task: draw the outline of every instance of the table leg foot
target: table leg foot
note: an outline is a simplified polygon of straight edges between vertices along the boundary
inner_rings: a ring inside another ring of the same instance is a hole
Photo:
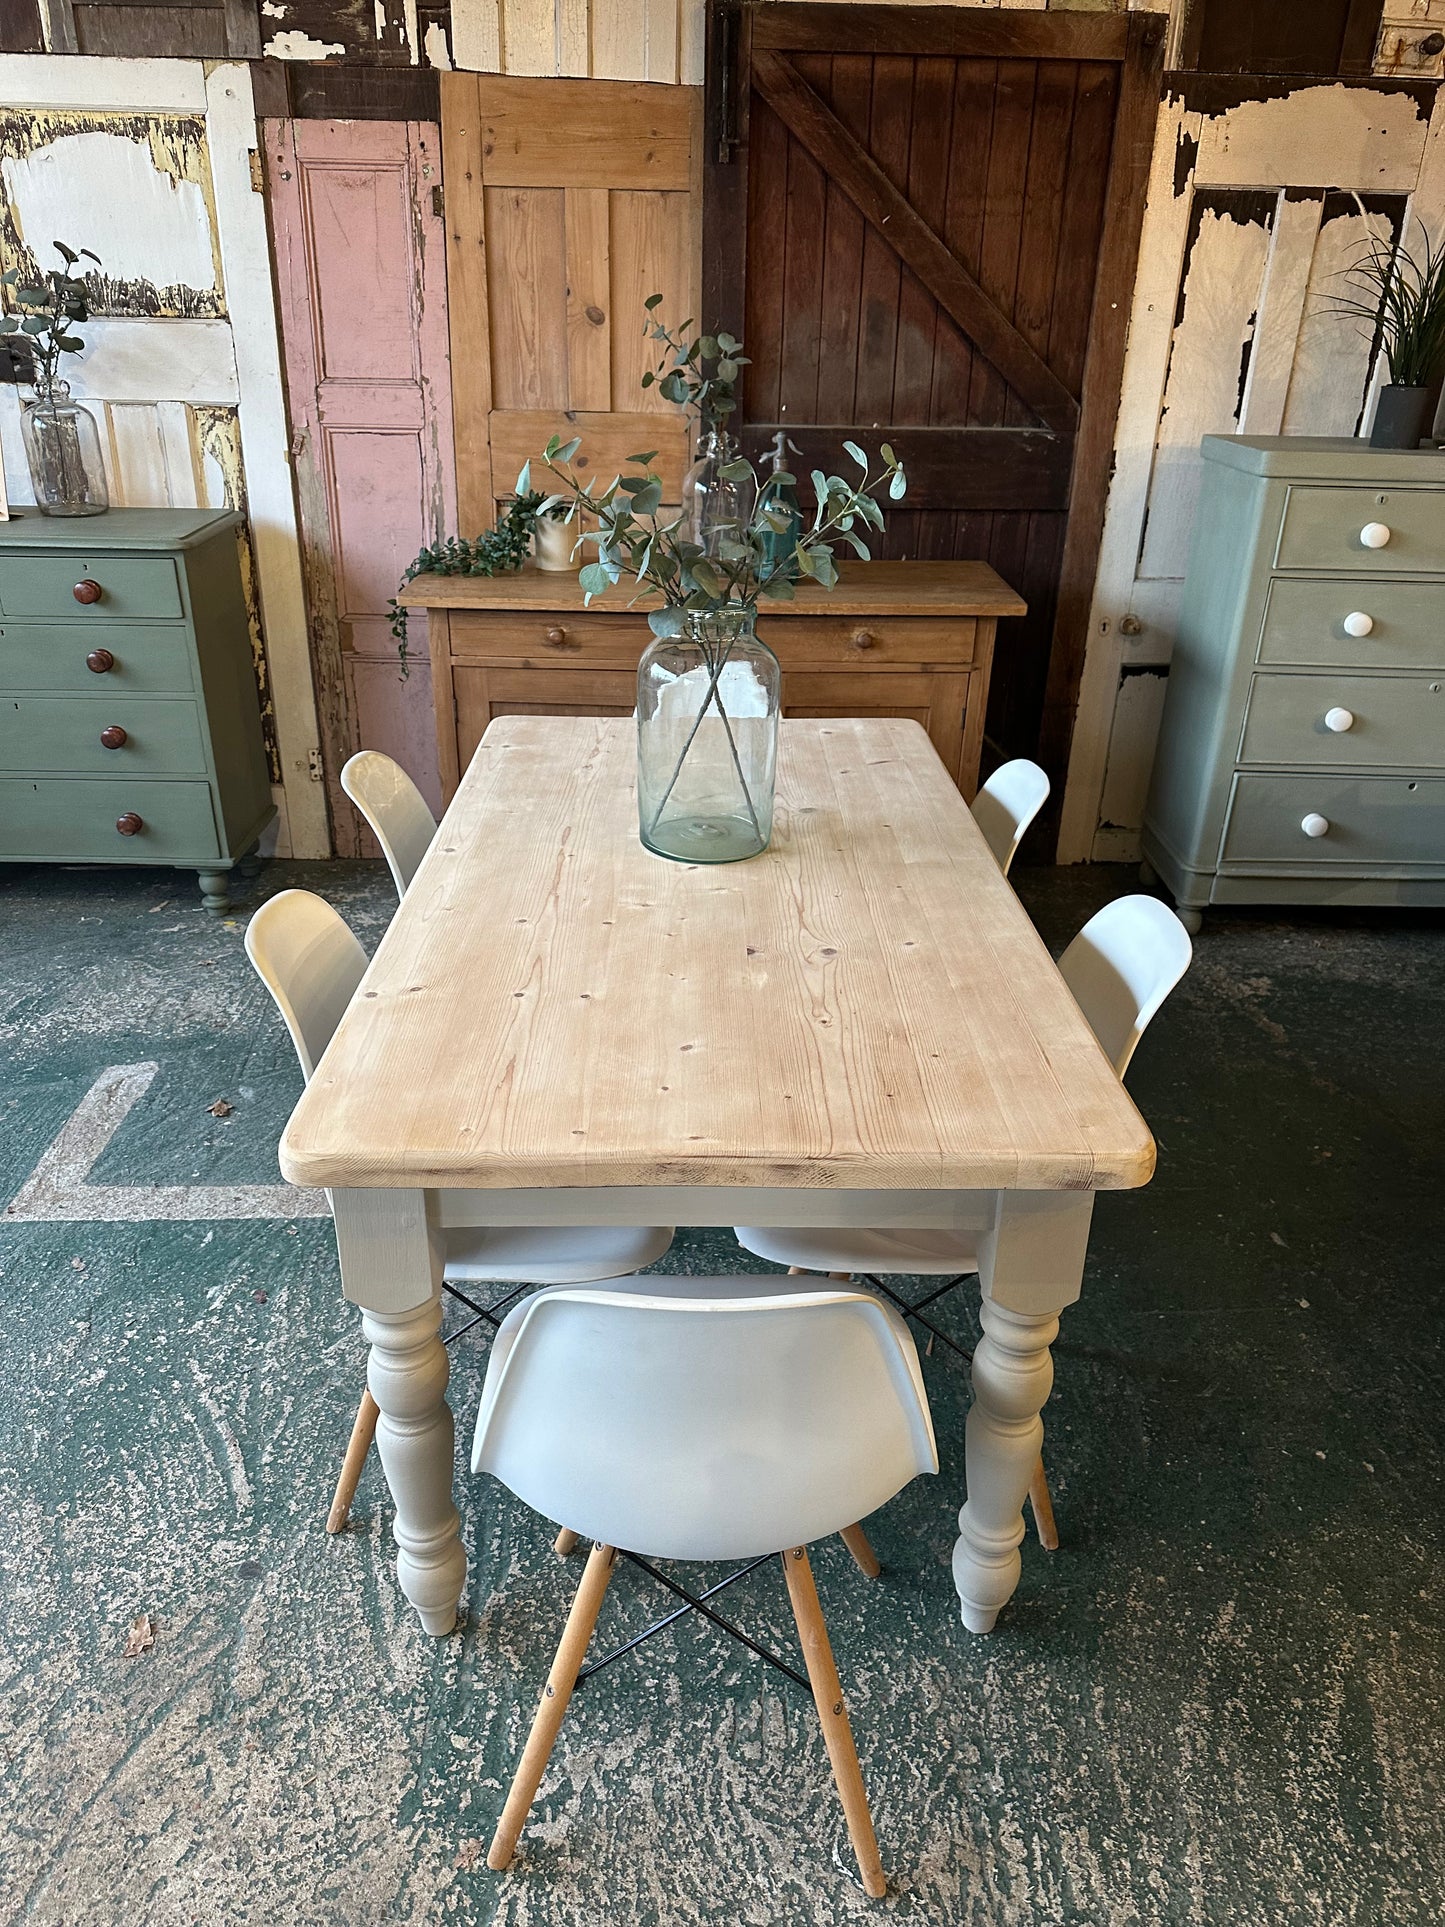
[[[1040,1413],[1053,1383],[1049,1346],[1059,1329],[1057,1316],[1019,1313],[984,1298],[981,1310],[983,1334],[973,1359],[974,1398],[966,1426],[967,1500],[959,1515],[960,1537],[954,1548],[952,1568],[965,1626],[975,1632],[989,1632],[1017,1586],[1021,1568],[1019,1548],[1024,1535],[1022,1508],[1039,1459],[1044,1434]]]
[[[453,1630],[466,1575],[465,1556],[459,1537],[459,1517],[450,1497],[455,1428],[445,1397],[449,1371],[447,1354],[440,1340],[441,1297],[400,1313],[363,1311],[363,1330],[371,1348],[367,1380],[380,1412],[375,1438],[395,1507],[398,1582],[430,1635],[441,1637]]]

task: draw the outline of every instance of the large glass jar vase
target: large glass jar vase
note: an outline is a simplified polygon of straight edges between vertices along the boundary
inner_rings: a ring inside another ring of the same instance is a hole
[[[23,404],[21,412],[22,433],[37,504],[43,514],[58,516],[84,516],[102,513],[110,506],[96,423],[86,408],[71,400],[67,383],[57,381],[47,395]]]
[[[778,732],[780,669],[776,656],[754,635],[752,611],[728,607],[686,614],[684,634],[653,641],[639,665],[637,705],[639,826],[643,845],[660,855],[686,862],[730,862],[755,855],[765,849],[771,836]]]
[[[681,500],[683,535],[700,546],[709,557],[717,557],[723,539],[740,539],[750,524],[756,503],[756,485],[751,475],[727,478],[721,471],[738,460],[738,444],[721,428],[709,427],[704,430],[696,458],[683,479]]]

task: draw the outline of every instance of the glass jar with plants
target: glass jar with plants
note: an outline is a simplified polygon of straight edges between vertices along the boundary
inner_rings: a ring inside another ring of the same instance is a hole
[[[58,377],[63,355],[80,353],[86,345],[74,326],[90,319],[85,276],[75,272],[82,256],[100,266],[99,257],[86,248],[77,252],[58,240],[52,244],[64,263],[35,284],[24,284],[20,269],[7,270],[2,281],[16,307],[0,317],[0,333],[25,336],[32,355],[34,397],[21,405],[21,427],[37,505],[45,515],[82,516],[105,512],[109,500],[97,426],[89,411],[71,398],[68,383]]]
[[[525,466],[516,486],[519,494],[545,486],[544,509],[588,518],[581,541],[597,550],[579,575],[586,602],[626,579],[646,603],[653,640],[640,662],[637,681],[638,798],[640,839],[654,853],[686,862],[726,862],[757,855],[771,839],[781,677],[777,659],[754,631],[759,600],[792,600],[798,579],[831,589],[838,581],[833,549],[840,542],[869,560],[866,534],[885,525],[880,493],[896,501],[905,491],[904,465],[886,445],[877,472],[861,447],[844,444],[861,473],[853,480],[813,470],[814,512],[803,519],[785,491],[793,476],[776,469],[761,499],[752,463],[734,454],[716,473],[740,506],[721,521],[698,524],[695,505],[669,517],[663,511],[664,481],[653,466],[657,451],[640,452],[627,460],[630,473],[599,489],[594,474],[580,480],[573,465],[582,440],[553,437],[538,460]],[[790,536],[792,551],[780,567],[777,539]],[[673,353],[690,345],[663,331]],[[728,343],[727,357],[741,363],[738,343]]]
[[[1396,449],[1417,447],[1429,431],[1445,367],[1445,241],[1435,248],[1422,224],[1423,247],[1418,257],[1401,240],[1377,240],[1344,272],[1360,291],[1335,300],[1336,311],[1360,317],[1372,339],[1384,348],[1391,380],[1380,388],[1370,445]]]

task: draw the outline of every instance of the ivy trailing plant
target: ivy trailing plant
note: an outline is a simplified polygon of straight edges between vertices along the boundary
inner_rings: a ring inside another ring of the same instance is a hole
[[[489,577],[518,571],[525,561],[535,525],[545,506],[542,493],[519,487],[496,524],[475,539],[449,538],[421,550],[404,572],[399,589],[424,573]],[[409,677],[408,609],[394,598],[389,602],[390,626],[397,645],[403,681]]]
[[[0,315],[0,334],[21,334],[29,339],[34,357],[33,383],[37,396],[52,402],[63,354],[82,352],[86,343],[74,330],[74,325],[91,319],[85,277],[74,272],[83,256],[100,268],[100,258],[88,249],[74,250],[58,239],[52,244],[65,265],[47,273],[39,283],[23,284],[21,269],[8,269],[0,279],[14,301],[16,311]]]

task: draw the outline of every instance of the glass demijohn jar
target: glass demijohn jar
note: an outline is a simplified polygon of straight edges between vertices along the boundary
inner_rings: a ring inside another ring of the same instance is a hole
[[[683,478],[681,499],[683,532],[710,557],[716,558],[721,540],[744,533],[752,519],[756,498],[756,484],[750,474],[737,478],[723,477],[722,469],[738,460],[738,445],[723,429],[712,424],[704,428],[696,459]]]
[[[70,398],[68,383],[56,381],[47,395],[22,404],[21,426],[37,504],[43,514],[58,516],[83,516],[101,513],[110,506],[96,423],[88,410]]]
[[[772,828],[781,671],[773,652],[755,637],[752,610],[727,605],[711,610],[686,612],[684,633],[654,640],[639,664],[637,696],[639,826],[642,843],[654,853],[684,862],[728,862],[754,856],[767,847]]]

